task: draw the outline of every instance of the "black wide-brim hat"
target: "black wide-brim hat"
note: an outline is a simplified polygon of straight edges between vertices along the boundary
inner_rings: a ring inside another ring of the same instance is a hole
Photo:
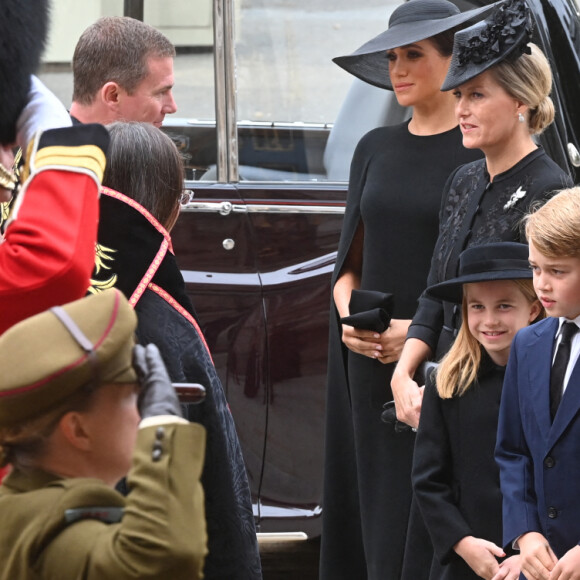
[[[508,59],[517,60],[524,52],[530,54],[531,50],[527,45],[531,38],[533,25],[530,11],[525,0],[508,0],[498,4],[486,19],[455,33],[452,57],[449,69],[441,89],[443,91],[451,90],[465,83],[499,63]]]
[[[502,280],[531,279],[533,274],[529,266],[528,255],[528,245],[514,242],[497,242],[469,248],[461,253],[459,259],[459,276],[449,280],[429,287],[426,291],[428,295],[448,302],[461,303],[463,295],[463,284],[470,283]]]
[[[340,67],[362,80],[377,87],[393,90],[389,75],[389,63],[386,51],[411,44],[431,37],[483,16],[491,10],[493,6],[486,6],[461,13],[455,4],[447,0],[410,0],[395,9],[389,20],[389,28],[385,31],[364,44],[350,55],[337,57],[332,60]]]

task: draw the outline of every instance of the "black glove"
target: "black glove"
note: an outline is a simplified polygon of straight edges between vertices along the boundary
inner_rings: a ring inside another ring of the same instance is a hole
[[[181,409],[177,395],[173,387],[158,348],[153,344],[149,344],[145,347],[136,344],[133,351],[133,365],[138,375],[141,386],[138,402],[138,408],[142,418],[163,415],[174,415],[182,418]]]

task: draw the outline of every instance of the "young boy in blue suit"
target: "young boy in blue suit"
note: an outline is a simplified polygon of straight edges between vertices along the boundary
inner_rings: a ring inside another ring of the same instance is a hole
[[[580,579],[580,421],[580,332],[576,332],[580,323],[580,186],[559,193],[537,211],[527,216],[525,223],[535,290],[549,317],[519,332],[513,342],[505,377],[499,418],[496,458],[499,465],[503,504],[504,543],[520,549],[522,574],[528,579],[565,580]]]

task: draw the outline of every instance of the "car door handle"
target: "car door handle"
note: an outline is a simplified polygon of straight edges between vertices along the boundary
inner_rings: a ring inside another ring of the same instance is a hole
[[[226,216],[233,212],[236,213],[246,213],[246,207],[242,204],[233,204],[229,201],[213,202],[191,201],[181,206],[181,210],[187,212],[216,213]]]

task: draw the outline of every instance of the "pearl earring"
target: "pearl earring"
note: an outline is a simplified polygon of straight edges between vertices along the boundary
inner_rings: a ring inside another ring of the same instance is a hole
[[[519,113],[518,114],[518,120],[521,124],[522,123],[525,121],[525,118],[521,112]]]

